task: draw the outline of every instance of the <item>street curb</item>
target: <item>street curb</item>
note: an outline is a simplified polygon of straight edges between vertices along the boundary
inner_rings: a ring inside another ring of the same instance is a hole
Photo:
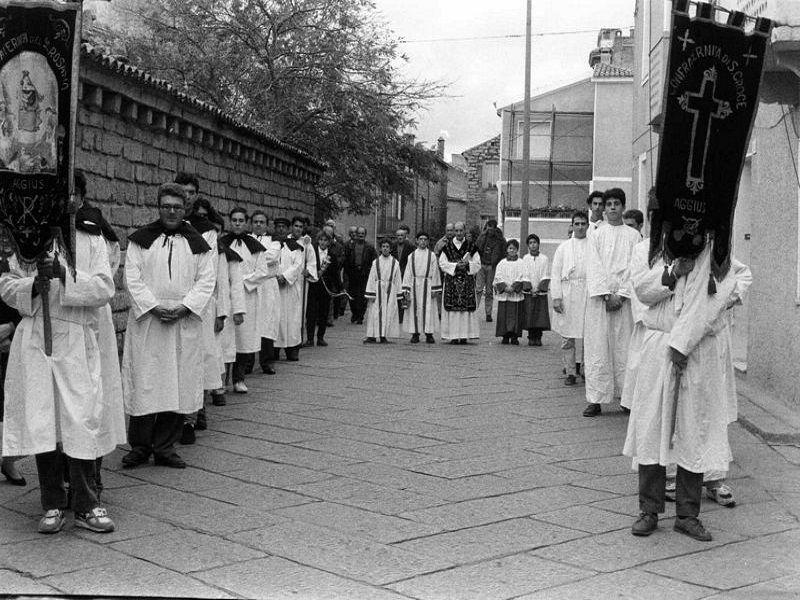
[[[737,373],[738,421],[746,430],[760,437],[766,442],[782,444],[800,444],[800,411],[795,407],[790,406],[786,401],[763,388],[757,389],[746,381],[743,376]]]

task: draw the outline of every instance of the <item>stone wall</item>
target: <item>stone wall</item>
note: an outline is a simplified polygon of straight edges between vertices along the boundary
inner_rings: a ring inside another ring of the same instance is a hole
[[[154,79],[145,73],[110,57],[84,43],[80,73],[81,84],[76,141],[76,166],[86,173],[88,186],[87,199],[99,207],[120,236],[123,252],[127,245],[127,235],[136,228],[157,219],[156,192],[159,184],[173,180],[177,172],[184,171],[195,174],[200,181],[200,194],[225,215],[234,206],[243,206],[250,210],[263,207],[270,216],[314,215],[317,183],[325,167],[307,153],[284,143],[266,133],[239,122],[211,106],[193,99],[166,82]],[[117,332],[124,332],[128,305],[127,295],[123,290],[120,272],[116,278],[118,292],[112,304]]]
[[[481,225],[483,218],[496,218],[497,212],[497,188],[483,188],[482,168],[485,163],[499,164],[500,158],[500,135],[461,153],[467,164],[466,170],[467,174],[467,203],[466,214],[467,222],[471,225]]]

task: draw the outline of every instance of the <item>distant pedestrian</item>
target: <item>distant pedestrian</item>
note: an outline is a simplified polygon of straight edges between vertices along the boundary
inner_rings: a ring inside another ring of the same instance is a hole
[[[476,285],[477,303],[480,304],[482,295],[484,298],[484,308],[487,323],[492,321],[493,301],[493,291],[494,271],[501,260],[506,256],[506,241],[495,219],[490,219],[487,223],[485,231],[478,236],[475,245],[480,257],[481,266],[476,278]]]
[[[350,302],[352,315],[351,314],[351,323],[363,324],[366,308],[365,292],[370,269],[377,256],[374,246],[366,241],[367,230],[363,227],[358,227],[355,238],[346,250],[344,268],[348,281],[348,292],[351,298]]]

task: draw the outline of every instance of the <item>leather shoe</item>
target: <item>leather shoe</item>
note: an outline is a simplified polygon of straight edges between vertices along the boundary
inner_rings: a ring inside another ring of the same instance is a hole
[[[426,334],[426,343],[430,344],[434,344],[436,343],[434,338],[432,334]]]
[[[681,533],[699,541],[712,541],[712,535],[705,529],[700,520],[695,517],[676,517],[673,528],[674,531]]]
[[[185,461],[178,454],[174,453],[167,456],[156,456],[154,459],[154,464],[159,466],[163,466],[172,468],[183,469],[187,466]]]
[[[211,394],[212,405],[217,406],[226,406],[227,402],[224,394]]]
[[[182,445],[191,445],[195,443],[196,439],[195,429],[191,423],[184,423],[182,433],[179,442]]]
[[[567,375],[564,381],[564,385],[568,386],[572,386],[576,385],[577,380],[575,375]]]
[[[653,513],[642,512],[632,526],[632,534],[636,536],[650,536],[657,528],[658,518],[657,514]]]
[[[410,343],[417,344],[415,343],[419,343],[420,339],[420,335],[417,333],[413,334],[410,340]]]
[[[135,450],[132,450],[122,457],[122,464],[123,468],[133,468],[138,466],[143,465],[148,463],[149,457],[144,455],[139,452]]]
[[[594,417],[600,415],[602,411],[601,404],[589,403],[585,409],[582,413],[584,417]]]
[[[268,375],[273,375],[276,373],[274,369],[271,367],[265,367],[262,369],[262,373]]]
[[[318,338],[317,341],[317,346],[322,347],[327,347],[328,345],[328,343],[322,338]]]
[[[6,469],[4,464],[0,468],[0,472],[11,485],[18,486],[26,486],[26,479],[22,476],[16,478],[12,477]]]
[[[306,342],[301,345],[305,348],[314,347],[314,343],[313,340],[307,340]]]
[[[486,318],[486,323],[493,322],[493,320],[492,315],[487,315]]]

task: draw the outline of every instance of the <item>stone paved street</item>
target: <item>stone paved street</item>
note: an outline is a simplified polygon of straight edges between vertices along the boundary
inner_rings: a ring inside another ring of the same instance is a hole
[[[563,387],[555,334],[546,334],[544,348],[500,346],[487,323],[479,345],[410,345],[405,338],[390,346],[363,346],[363,329],[340,319],[329,333],[329,348],[302,351],[300,363],[279,362],[277,376],[252,375],[247,396],[228,396],[228,407],[209,407],[210,427],[193,446],[179,449],[191,467],[183,471],[154,467],[120,470],[121,449],[106,460],[104,500],[119,529],[109,536],[73,528],[71,515],[63,532],[48,538],[35,532],[40,510],[33,460],[21,463],[30,485],[23,489],[0,483],[0,594],[74,594],[222,598],[319,599],[444,599],[761,598],[798,597],[800,586],[800,447],[768,445],[736,424],[730,429],[735,459],[730,478],[740,504],[729,510],[704,499],[702,517],[714,536],[713,543],[699,543],[672,531],[672,504],[651,538],[634,538],[628,530],[637,511],[636,476],[621,453],[627,417],[615,406],[596,419],[582,418],[583,386]]]

